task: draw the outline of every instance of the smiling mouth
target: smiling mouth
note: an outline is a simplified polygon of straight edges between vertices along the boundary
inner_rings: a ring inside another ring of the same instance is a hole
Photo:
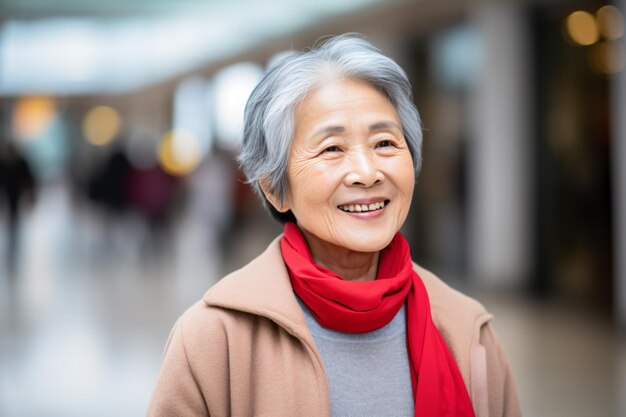
[[[376,202],[368,204],[353,204],[339,205],[338,208],[345,212],[368,212],[380,210],[386,206],[389,202],[389,200],[383,200],[385,201]]]

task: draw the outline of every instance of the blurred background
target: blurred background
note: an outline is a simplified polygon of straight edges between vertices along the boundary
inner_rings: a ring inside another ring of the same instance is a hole
[[[323,36],[358,31],[402,65],[411,79],[424,127],[424,163],[404,232],[412,246],[414,259],[453,285],[480,300],[496,315],[494,325],[510,358],[525,416],[626,416],[626,53],[624,33],[625,2],[582,0],[457,1],[451,0],[268,0],[3,0],[0,4],[0,416],[143,416],[159,371],[162,349],[175,319],[223,275],[254,258],[282,230],[261,207],[233,160],[240,145],[243,105],[268,63],[285,51],[309,47]]]

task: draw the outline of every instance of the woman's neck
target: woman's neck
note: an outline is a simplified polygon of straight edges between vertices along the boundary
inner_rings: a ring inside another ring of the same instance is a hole
[[[341,247],[326,243],[322,243],[318,239],[311,236],[306,231],[302,231],[310,250],[315,263],[324,267],[334,272],[345,280],[352,281],[371,281],[376,279],[380,252],[357,252]]]

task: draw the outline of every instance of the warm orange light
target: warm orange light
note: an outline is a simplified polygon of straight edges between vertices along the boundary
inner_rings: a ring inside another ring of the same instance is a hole
[[[21,140],[31,140],[40,136],[48,130],[57,113],[56,104],[52,98],[46,97],[25,97],[18,100],[15,106],[13,114],[12,123],[13,131],[17,138]]]
[[[624,34],[624,18],[620,10],[614,6],[608,5],[600,8],[596,14],[598,27],[603,36],[610,40],[620,39]]]
[[[565,25],[569,38],[576,43],[584,46],[591,45],[598,41],[599,35],[595,19],[593,15],[584,11],[576,11],[569,15],[566,19]]]
[[[615,41],[606,41],[593,46],[589,52],[589,59],[592,69],[597,72],[603,74],[614,74],[623,70],[626,63],[626,55],[623,49],[619,43]]]
[[[107,106],[98,106],[88,111],[83,120],[82,125],[82,132],[87,141],[94,145],[101,146],[111,142],[119,133],[121,122],[121,118],[119,114],[114,108]]]
[[[175,130],[166,133],[162,138],[159,144],[158,151],[158,159],[161,166],[165,171],[172,175],[179,176],[183,176],[188,174],[196,168],[200,161],[200,146],[198,140],[190,133],[179,130]]]

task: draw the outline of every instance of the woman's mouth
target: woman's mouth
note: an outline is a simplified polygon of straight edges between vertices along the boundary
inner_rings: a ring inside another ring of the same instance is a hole
[[[338,208],[343,211],[352,213],[353,212],[370,212],[380,210],[385,207],[385,205],[389,203],[389,200],[381,200],[381,201],[369,203],[370,204],[347,204],[339,205]]]

